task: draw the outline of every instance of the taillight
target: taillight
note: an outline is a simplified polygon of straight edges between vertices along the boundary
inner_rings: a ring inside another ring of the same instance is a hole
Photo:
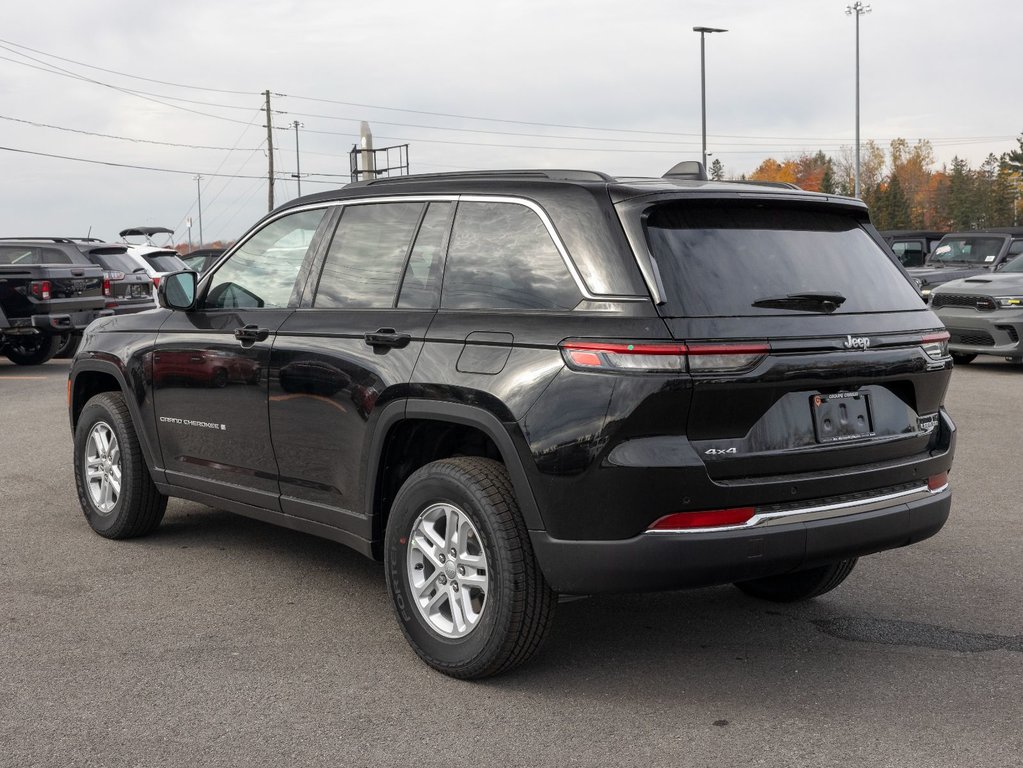
[[[110,280],[108,277],[104,277],[103,281],[102,288],[103,295],[108,297],[112,296],[112,292]]]
[[[159,276],[156,276],[152,277],[152,283],[154,287],[154,288],[159,286],[160,278]]]
[[[928,478],[928,489],[933,492],[944,489],[948,484],[948,472],[944,472],[937,475],[932,476]]]
[[[948,343],[951,335],[946,331],[936,333],[927,334],[922,337],[921,341],[921,345],[925,353],[933,359],[941,359],[948,356]]]
[[[51,285],[50,281],[34,281],[30,284],[30,288],[32,295],[41,300],[51,300]]]
[[[648,527],[649,531],[689,530],[699,528],[711,528],[728,526],[743,525],[755,516],[755,511],[754,507],[741,507],[724,509],[674,513],[660,518]]]
[[[590,370],[660,372],[684,371],[688,360],[688,367],[691,372],[737,371],[752,367],[768,354],[770,347],[765,343],[651,343],[647,342],[625,343],[611,343],[580,341],[566,341],[560,345],[563,357],[570,367],[581,370]]]

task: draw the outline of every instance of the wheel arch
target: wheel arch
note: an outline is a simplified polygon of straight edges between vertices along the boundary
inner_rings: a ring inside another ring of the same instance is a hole
[[[78,362],[69,376],[68,391],[68,404],[71,432],[75,432],[82,410],[91,398],[103,392],[115,392],[121,394],[130,414],[147,465],[155,480],[163,481],[162,473],[157,472],[158,465],[149,440],[149,436],[143,426],[143,420],[138,403],[121,370],[111,363],[99,360]]]
[[[433,461],[463,455],[482,456],[500,461],[508,471],[526,527],[532,530],[543,530],[544,526],[519,452],[515,445],[514,432],[490,412],[477,407],[453,403],[408,400],[391,403],[383,409],[368,452],[368,464],[366,474],[366,508],[372,518],[373,556],[378,559],[382,556],[383,535],[391,504],[398,489],[415,470]]]

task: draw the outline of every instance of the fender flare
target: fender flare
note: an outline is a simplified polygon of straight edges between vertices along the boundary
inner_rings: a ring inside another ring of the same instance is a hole
[[[495,444],[508,471],[526,527],[530,530],[546,530],[520,455],[516,448],[511,429],[519,430],[516,424],[506,425],[490,412],[481,408],[462,404],[413,399],[393,401],[382,409],[370,444],[366,478],[366,511],[375,510],[376,480],[385,440],[391,429],[401,421],[413,419],[420,419],[450,422],[475,428],[487,435]]]
[[[69,392],[68,415],[73,438],[76,427],[76,421],[74,415],[74,395],[78,378],[82,373],[93,372],[111,376],[117,384],[119,392],[123,397],[130,414],[143,455],[150,472],[156,482],[165,481],[163,470],[159,468],[150,440],[150,435],[142,428],[143,420],[138,404],[127,383],[123,368],[108,361],[93,358],[77,361],[69,375]],[[84,407],[85,403],[80,404]]]

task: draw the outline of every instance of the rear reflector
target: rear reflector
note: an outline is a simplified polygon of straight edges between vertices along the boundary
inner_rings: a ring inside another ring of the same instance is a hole
[[[747,522],[755,515],[754,507],[742,507],[726,509],[676,513],[665,516],[654,522],[648,529],[660,531],[671,530],[687,530],[697,528],[710,528],[726,526],[741,525]]]
[[[564,359],[570,367],[585,370],[594,370],[652,372],[685,371],[687,362],[690,371],[697,372],[724,371],[737,371],[750,368],[768,354],[770,347],[765,343],[696,343],[692,344],[644,342],[626,343],[614,342],[566,341],[560,345]]]
[[[937,491],[948,485],[948,472],[944,472],[937,475],[932,476],[928,478],[928,489],[931,491]]]
[[[159,276],[156,276],[152,277],[152,283],[154,287],[158,287],[159,286],[160,278]]]

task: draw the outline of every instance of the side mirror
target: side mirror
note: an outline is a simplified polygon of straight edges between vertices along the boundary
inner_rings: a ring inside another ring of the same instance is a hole
[[[161,279],[157,292],[159,305],[167,309],[188,311],[194,308],[196,296],[197,282],[197,274],[193,271],[183,271],[166,275]]]

